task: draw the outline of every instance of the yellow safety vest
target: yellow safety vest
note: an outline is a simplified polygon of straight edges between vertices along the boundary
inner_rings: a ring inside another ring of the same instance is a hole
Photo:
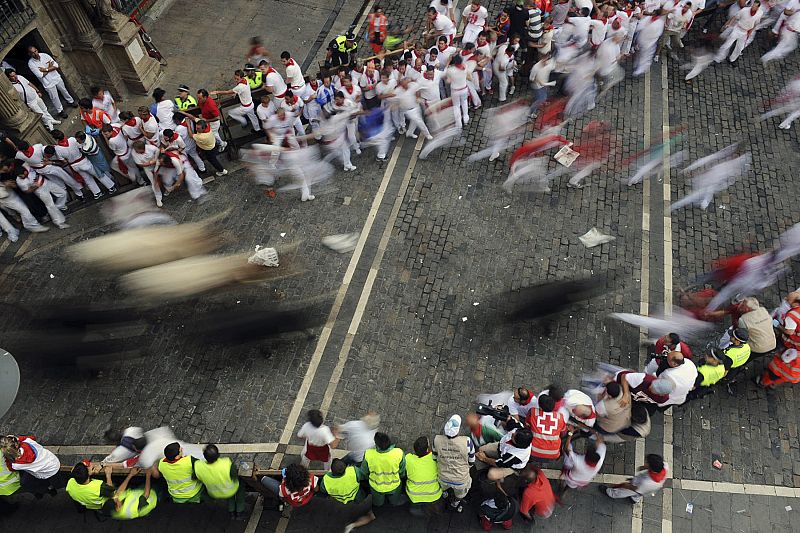
[[[231,466],[232,462],[230,458],[224,457],[212,463],[208,463],[205,461],[196,461],[194,467],[196,476],[203,484],[211,497],[217,499],[229,499],[235,495],[239,486],[239,481],[238,477],[232,478],[231,473]]]
[[[169,492],[173,499],[180,500],[190,499],[197,495],[202,489],[202,485],[198,480],[193,477],[193,470],[191,457],[185,456],[176,462],[172,463],[167,462],[166,459],[161,459],[158,464],[158,470],[163,476],[167,483]]]
[[[178,108],[179,109],[184,111],[189,109],[189,108],[197,106],[197,102],[195,98],[188,94],[186,100],[184,100],[179,97],[175,97],[175,102]]]
[[[704,364],[697,368],[698,372],[704,377],[700,385],[706,387],[716,384],[719,381],[724,377],[726,370],[722,363],[715,366]]]
[[[66,487],[66,491],[72,499],[88,509],[93,510],[98,510],[102,508],[105,503],[109,498],[100,496],[100,492],[103,482],[97,479],[93,479],[86,484],[80,484],[74,478],[70,478]]]
[[[410,453],[406,455],[406,492],[409,498],[412,503],[423,503],[434,502],[440,499],[442,494],[441,488],[438,479],[438,466],[431,452],[422,457]]]
[[[373,447],[365,451],[364,459],[367,463],[369,470],[369,484],[376,492],[383,493],[388,493],[400,487],[401,481],[399,469],[403,456],[402,450],[398,448],[394,448],[388,451],[382,453]]]
[[[151,490],[146,504],[143,508],[139,508],[140,499],[144,494],[144,489],[129,489],[121,493],[117,494],[117,498],[121,503],[120,509],[112,512],[111,517],[118,520],[130,520],[147,516],[157,506],[157,496],[155,491]]]
[[[345,35],[340,35],[335,39],[335,43],[337,46],[337,50],[342,53],[355,51],[358,45],[354,42],[352,47],[350,48],[347,47],[346,44],[347,39]]]
[[[260,70],[254,72],[254,79],[247,75],[248,84],[251,90],[259,88],[263,83],[263,74]]]
[[[732,368],[736,368],[745,364],[748,360],[751,354],[751,349],[748,343],[745,343],[740,346],[730,346],[724,353],[733,361]]]
[[[348,466],[343,475],[336,477],[332,476],[330,472],[326,474],[323,479],[326,492],[333,498],[342,503],[346,504],[352,501],[357,497],[360,486],[357,478],[356,469],[352,466]]]
[[[20,489],[20,478],[19,473],[8,469],[5,459],[0,456],[0,496],[8,496],[13,494]]]

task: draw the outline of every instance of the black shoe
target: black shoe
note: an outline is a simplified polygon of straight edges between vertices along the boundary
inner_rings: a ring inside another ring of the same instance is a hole
[[[53,487],[48,487],[48,493],[51,497],[55,497],[57,494],[57,490]]]
[[[76,108],[80,107],[79,106],[79,104],[75,101],[72,102],[67,104],[71,107]]]
[[[608,486],[604,484],[600,484],[598,487],[598,490],[605,495],[607,495],[607,492]]]
[[[117,192],[117,188],[115,187],[111,187],[113,188],[108,189],[108,193],[111,194],[113,194]]]
[[[94,200],[98,200],[103,197],[103,193],[101,192],[94,194],[93,197]]]
[[[63,109],[58,115],[59,117],[63,119],[67,119],[69,116]]]

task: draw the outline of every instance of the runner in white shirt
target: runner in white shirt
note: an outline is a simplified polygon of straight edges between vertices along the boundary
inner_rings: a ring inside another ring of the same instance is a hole
[[[722,61],[727,57],[731,47],[735,47],[734,48],[729,60],[732,63],[736,61],[748,43],[748,40],[765,13],[760,7],[760,0],[754,0],[750,7],[739,10],[724,26],[722,30],[731,29],[725,42],[719,48],[713,60],[718,63]]]
[[[95,180],[99,180],[110,193],[115,192],[115,183],[107,175],[99,175],[92,164],[81,151],[81,146],[74,137],[67,138],[64,133],[59,130],[53,130],[52,135],[56,142],[54,148],[57,158],[66,163],[67,167],[74,173],[80,175],[83,180],[93,194],[95,199],[99,199],[103,195]]]
[[[265,121],[265,126],[270,143],[275,146],[284,147],[284,144],[291,148],[299,148],[299,144],[294,134],[294,125],[295,117],[286,111],[285,107],[281,106]]]
[[[112,169],[124,175],[131,181],[135,181],[141,185],[144,183],[140,176],[131,156],[131,149],[125,136],[120,129],[109,124],[104,124],[101,130],[102,134],[106,140],[109,148],[114,154],[111,164]]]
[[[444,36],[448,38],[448,44],[452,42],[456,32],[455,25],[451,19],[444,15],[438,13],[434,7],[430,7],[428,10],[428,19],[431,25],[431,29],[428,33],[428,35],[433,37]]]
[[[488,12],[486,8],[482,6],[480,0],[472,0],[470,4],[465,7],[462,12],[462,22],[464,26],[462,39],[462,43],[472,42],[476,41],[479,33],[484,30],[488,16]]]
[[[256,109],[256,114],[260,122],[262,129],[267,133],[267,137],[269,137],[269,133],[266,124],[269,119],[277,110],[275,103],[271,100],[269,95],[266,94],[261,97],[260,105]]]
[[[219,90],[210,92],[211,96],[218,94],[227,95],[231,95],[236,94],[241,105],[229,111],[229,117],[237,121],[246,129],[249,121],[254,131],[260,131],[261,127],[255,113],[255,109],[250,88],[242,70],[237,70],[233,73],[236,84],[231,90]]]
[[[65,222],[65,218],[62,212],[66,210],[67,193],[65,189],[53,181],[37,174],[35,170],[26,168],[27,165],[24,165],[17,170],[16,182],[18,187],[25,192],[31,192],[39,198],[45,206],[52,222],[60,229],[66,229],[70,226]]]
[[[800,11],[797,11],[785,20],[780,31],[780,39],[777,45],[761,57],[761,62],[765,64],[772,60],[781,59],[785,57],[797,48],[798,38],[798,32],[800,32]]]
[[[141,121],[140,128],[142,134],[143,134],[146,141],[157,146],[159,145],[159,125],[155,117],[150,112],[149,108],[146,106],[140,106],[137,111],[139,117]]]
[[[392,105],[392,98],[397,85],[396,80],[392,79],[388,70],[381,71],[381,81],[375,87],[377,98],[381,101],[381,106],[387,116],[385,116],[385,120],[391,119],[393,126],[401,134],[405,133],[405,120],[404,116],[396,105]]]
[[[441,100],[440,89],[441,78],[443,76],[441,71],[435,69],[432,65],[428,65],[422,77],[417,82],[421,89],[419,94],[423,101],[425,108]]]
[[[444,15],[448,17],[455,21],[455,8],[453,0],[431,0],[429,7],[433,8],[440,14]]]
[[[157,163],[153,171],[155,184],[154,189],[157,205],[161,206],[164,191],[171,193],[185,182],[190,196],[193,200],[199,200],[207,194],[207,192],[202,183],[202,181],[191,166],[186,158],[178,154],[167,152],[160,155]]]
[[[205,172],[206,170],[205,164],[203,160],[200,156],[197,150],[197,146],[195,141],[190,134],[192,126],[186,117],[178,113],[174,113],[173,120],[176,124],[174,131],[180,138],[183,142],[185,146],[184,152],[186,156],[192,159],[195,163],[199,172]]]
[[[562,495],[566,487],[577,489],[587,486],[599,472],[602,467],[606,453],[606,446],[601,435],[593,430],[597,440],[593,443],[589,443],[585,454],[577,454],[572,444],[572,434],[571,430],[565,443],[566,454],[564,458],[564,465],[562,471],[562,476],[559,485],[559,495]]]
[[[92,105],[96,108],[101,109],[107,113],[111,119],[112,123],[119,123],[119,112],[114,99],[108,91],[98,87],[91,87],[90,92],[92,95]]]
[[[341,79],[342,86],[341,91],[346,99],[356,104],[360,107],[362,93],[360,88],[352,80],[350,76],[346,76]]]
[[[25,141],[20,141],[16,146],[10,139],[6,137],[5,142],[16,151],[15,158],[20,160],[41,175],[52,178],[59,185],[69,187],[78,198],[83,198],[82,186],[67,172],[62,168],[58,166],[50,164],[46,159],[44,152],[44,146],[41,144],[36,144],[32,146]]]
[[[457,55],[452,58],[451,64],[445,71],[444,78],[449,84],[451,97],[453,101],[453,109],[455,118],[456,126],[460,128],[463,122],[464,126],[469,123],[468,104],[468,95],[467,80],[470,73],[468,72],[461,56]]]
[[[417,138],[415,132],[418,128],[427,139],[431,140],[432,138],[422,116],[418,101],[419,93],[422,89],[417,83],[402,77],[395,92],[395,96],[398,106],[403,113],[407,120],[407,129],[405,135],[410,138]]]
[[[301,137],[305,135],[305,129],[300,118],[303,112],[304,102],[290,90],[288,90],[285,97],[282,107],[286,110],[288,115],[294,117],[293,125],[296,136]]]
[[[153,96],[156,102],[156,116],[158,123],[159,130],[162,132],[167,129],[174,130],[175,128],[175,124],[173,120],[173,116],[177,108],[175,103],[170,99],[166,97],[166,92],[160,88],[156,88],[153,92]]]
[[[158,207],[162,207],[162,203],[159,194],[155,181],[154,174],[155,165],[157,164],[160,151],[157,147],[141,139],[133,143],[131,149],[131,155],[132,161],[142,169],[150,182],[156,201]]]
[[[635,476],[631,478],[626,482],[610,486],[600,485],[600,489],[605,492],[607,496],[617,499],[624,498],[630,498],[635,503],[641,502],[644,496],[650,495],[661,489],[665,483],[669,472],[669,467],[660,455],[653,454],[645,456],[645,465],[638,468]]]
[[[286,70],[286,75],[285,79],[288,84],[296,93],[302,89],[306,83],[300,65],[293,59],[288,51],[283,51],[281,54],[281,61]]]
[[[639,49],[636,56],[634,76],[640,76],[649,70],[652,64],[655,54],[658,42],[663,33],[666,17],[662,15],[655,15],[642,18],[637,26],[637,35],[636,37]]]
[[[72,97],[67,90],[61,77],[58,71],[59,66],[52,56],[46,53],[40,51],[34,46],[29,46],[27,50],[30,57],[28,63],[28,67],[40,81],[51,100],[55,109],[56,114],[60,114],[63,119],[67,117],[63,110],[63,106],[59,97],[59,93],[64,97],[65,101],[73,107],[77,107],[77,105]]]
[[[450,45],[446,36],[443,36],[437,39],[438,61],[438,69],[442,71],[449,65],[452,58],[458,51],[456,47]]]
[[[780,35],[784,22],[788,18],[800,10],[800,0],[789,0],[783,4],[780,14],[777,19],[771,30],[774,35]],[[780,7],[780,4],[775,7]]]
[[[35,113],[41,115],[42,120],[48,130],[52,130],[54,125],[62,123],[53,118],[50,114],[37,88],[24,77],[16,73],[15,69],[7,69],[5,73],[14,88],[17,92],[20,100],[24,103]]]
[[[333,109],[335,114],[327,123],[323,136],[327,141],[333,157],[340,157],[343,163],[345,172],[357,169],[350,161],[350,148],[354,146],[357,154],[362,153],[357,142],[355,116],[360,110],[359,106],[352,101],[346,98],[342,91],[338,91],[335,95]]]
[[[284,99],[287,86],[281,74],[271,67],[267,61],[263,60],[259,64],[259,68],[263,75],[264,79],[263,84],[266,90],[271,94],[277,108]]]
[[[487,59],[486,63],[481,70],[479,70],[482,80],[481,95],[484,91],[492,93],[493,67],[493,62],[492,58],[493,54],[493,49],[492,44],[488,41],[486,32],[480,32],[476,42],[476,52],[480,53],[481,56]]]

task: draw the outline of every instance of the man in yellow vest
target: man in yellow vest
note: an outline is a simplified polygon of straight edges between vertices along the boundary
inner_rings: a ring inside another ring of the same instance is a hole
[[[353,33],[349,32],[344,35],[339,35],[329,43],[324,66],[328,68],[354,64],[357,50],[357,44]]]
[[[17,509],[18,503],[9,503],[9,497],[19,491],[21,486],[19,473],[10,469],[7,464],[4,458],[0,455],[0,515],[8,514]]]
[[[164,458],[151,468],[153,478],[163,477],[167,483],[169,493],[174,503],[200,503],[204,492],[202,483],[196,477],[194,470],[194,464],[196,459],[190,456],[182,456],[183,450],[178,442],[173,442],[164,448]]]
[[[736,382],[736,378],[749,361],[752,351],[749,342],[749,333],[747,329],[740,327],[730,330],[730,345],[724,348],[723,353],[722,361],[726,369],[725,381],[728,392],[732,395],[735,394],[732,387]]]
[[[178,96],[174,100],[176,105],[179,110],[184,111],[197,106],[197,101],[194,97],[190,95],[190,90],[188,86],[182,83],[178,88]]]
[[[349,533],[354,529],[368,524],[377,518],[371,508],[373,499],[363,491],[360,484],[359,471],[356,467],[347,465],[343,460],[337,458],[332,461],[331,470],[322,477],[319,484],[320,493],[327,494],[333,499],[347,507],[348,523],[344,529],[345,533]]]
[[[225,457],[221,458],[217,446],[209,443],[203,450],[204,461],[195,462],[194,467],[196,476],[204,485],[207,493],[211,498],[227,500],[229,513],[234,520],[245,520],[245,491],[238,478],[238,471],[230,458]]]
[[[404,505],[405,499],[402,492],[402,479],[406,474],[406,466],[403,451],[392,444],[388,435],[378,431],[374,437],[375,447],[366,450],[360,469],[360,475],[362,479],[368,479],[373,500],[373,507],[379,507],[385,504],[387,500],[392,506]]]
[[[151,490],[151,470],[146,471],[144,488],[128,488],[131,479],[141,471],[135,467],[130,469],[129,474],[117,490],[114,500],[115,507],[111,514],[112,518],[118,520],[130,520],[147,516],[155,509],[158,499],[156,491]]]
[[[100,465],[89,465],[83,461],[78,463],[73,467],[70,478],[66,486],[66,492],[76,503],[89,510],[93,510],[102,514],[110,514],[114,507],[113,497],[115,490],[111,476],[112,469],[109,465],[103,468],[105,475],[105,482],[99,479],[93,479],[91,476],[100,472]]]
[[[426,508],[441,498],[442,492],[439,482],[437,463],[430,448],[428,438],[424,436],[418,438],[414,444],[414,453],[409,453],[405,455],[406,467],[406,493],[411,503],[410,511],[412,515],[423,516]]]

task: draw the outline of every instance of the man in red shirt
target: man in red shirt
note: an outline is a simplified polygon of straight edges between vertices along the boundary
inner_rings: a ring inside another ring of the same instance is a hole
[[[655,341],[654,353],[657,355],[671,352],[672,351],[676,351],[682,353],[687,358],[692,359],[692,351],[686,343],[682,341],[677,333],[667,333]]]
[[[519,474],[523,481],[527,483],[522,495],[520,506],[520,513],[526,520],[533,520],[532,510],[537,517],[548,518],[552,515],[556,503],[556,499],[550,482],[542,471],[538,466],[529,465]]]
[[[318,490],[318,479],[300,464],[291,464],[282,470],[282,474],[283,478],[280,482],[268,476],[263,477],[261,483],[279,499],[278,509],[282,511],[284,503],[287,503],[293,507],[298,507],[306,505]]]
[[[220,152],[224,151],[228,143],[223,141],[219,134],[220,124],[220,111],[215,101],[209,97],[209,92],[205,89],[199,89],[197,92],[197,100],[201,112],[201,116],[210,126],[216,140]]]

